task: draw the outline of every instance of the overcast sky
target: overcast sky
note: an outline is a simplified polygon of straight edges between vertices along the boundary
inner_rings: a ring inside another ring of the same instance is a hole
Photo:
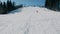
[[[34,5],[39,6],[37,5],[42,6],[46,5],[45,4],[45,0],[12,0],[10,1],[15,1],[17,5],[22,4],[28,6]],[[8,0],[1,0],[2,2],[5,1],[6,2]]]

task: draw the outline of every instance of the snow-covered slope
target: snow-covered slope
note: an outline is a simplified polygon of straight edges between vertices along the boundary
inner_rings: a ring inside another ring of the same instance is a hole
[[[14,14],[0,15],[0,34],[60,34],[60,12],[56,12],[49,10],[45,8],[33,7],[24,7],[21,12]],[[19,10],[20,12],[20,9]]]

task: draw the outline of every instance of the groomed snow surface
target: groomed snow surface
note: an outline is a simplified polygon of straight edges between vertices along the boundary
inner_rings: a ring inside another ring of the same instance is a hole
[[[0,34],[60,34],[60,12],[57,12],[49,10],[45,8],[33,7],[25,7],[21,9],[23,10],[22,11],[18,13],[14,14],[0,15]],[[20,11],[20,9],[17,10]]]

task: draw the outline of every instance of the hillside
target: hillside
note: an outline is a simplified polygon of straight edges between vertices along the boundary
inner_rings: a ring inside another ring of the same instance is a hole
[[[57,12],[49,10],[45,8],[33,7],[26,7],[22,8],[22,10],[18,9],[18,11],[22,11],[14,14],[0,15],[0,34],[60,34],[60,12]]]

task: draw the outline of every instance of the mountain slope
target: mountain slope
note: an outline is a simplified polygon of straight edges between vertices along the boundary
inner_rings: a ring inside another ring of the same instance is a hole
[[[46,8],[32,7],[24,7],[21,12],[14,14],[0,15],[0,34],[59,34],[60,30],[60,13],[59,12],[55,12],[47,9]],[[17,10],[20,11],[20,9]]]

